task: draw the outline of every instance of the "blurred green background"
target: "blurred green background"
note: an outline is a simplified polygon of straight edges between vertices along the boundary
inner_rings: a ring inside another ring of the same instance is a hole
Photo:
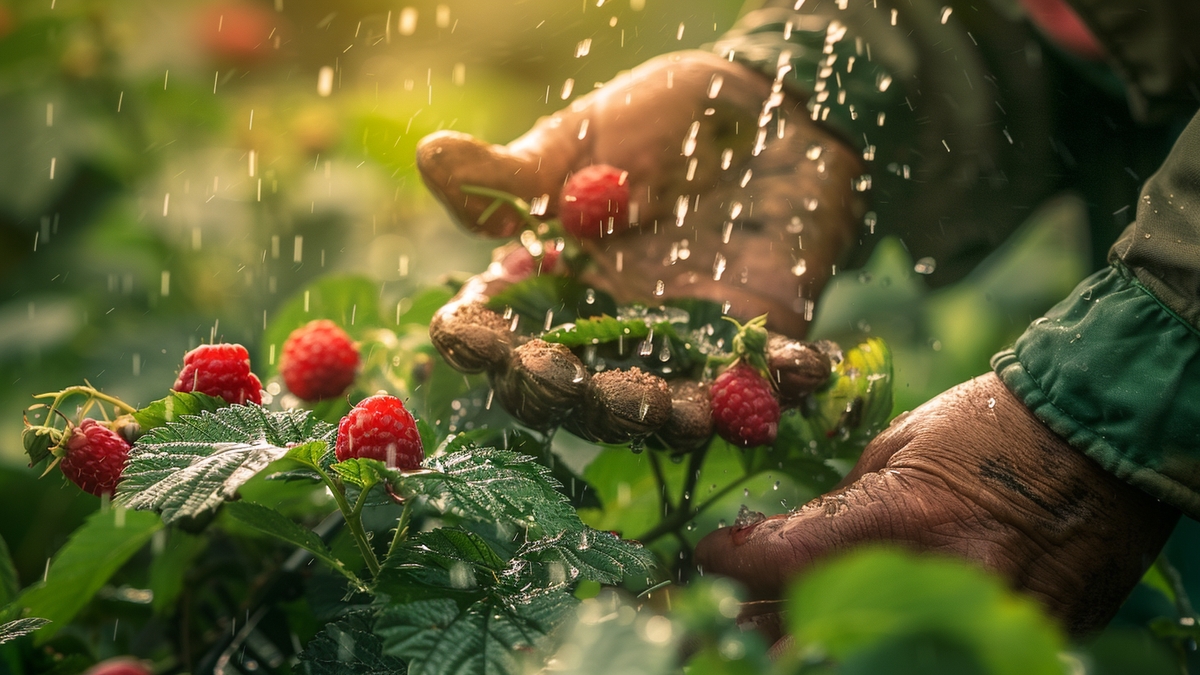
[[[260,360],[264,327],[292,293],[324,274],[358,274],[378,281],[382,307],[400,307],[412,293],[451,273],[483,270],[493,244],[461,233],[421,186],[412,155],[417,140],[436,129],[455,129],[506,143],[565,102],[653,55],[708,43],[734,23],[741,0],[425,0],[261,1],[40,0],[0,4],[0,423],[0,534],[9,543],[24,583],[40,574],[47,558],[97,502],[53,474],[40,481],[26,465],[20,442],[21,412],[35,394],[87,381],[134,404],[146,404],[171,385],[183,351],[214,338],[245,343]],[[820,308],[812,335],[849,344],[870,334],[885,337],[896,356],[896,411],[912,408],[946,388],[987,370],[989,358],[1086,275],[1090,255],[1083,203],[1067,194],[1043,205],[1009,243],[962,283],[930,291],[899,240],[883,240],[863,270],[839,270]],[[1136,627],[1175,611],[1165,596],[1142,586],[1118,623]],[[1178,535],[1170,546],[1190,586],[1192,566],[1193,537]],[[758,500],[779,512],[812,495],[795,494],[784,504],[776,493]]]

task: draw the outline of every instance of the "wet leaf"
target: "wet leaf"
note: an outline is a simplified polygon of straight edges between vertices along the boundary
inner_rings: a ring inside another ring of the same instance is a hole
[[[335,427],[315,419],[305,411],[270,412],[261,407],[234,405],[217,411],[188,416],[153,430],[141,438],[132,450],[118,490],[117,500],[129,508],[158,510],[167,524],[183,518],[210,514],[226,501],[235,498],[239,487],[273,462],[288,455],[295,445],[320,441],[331,445],[337,432]],[[295,451],[311,458],[324,451],[315,446]]]
[[[201,393],[172,391],[168,396],[153,402],[132,414],[144,433],[176,420],[180,417],[186,415],[195,415],[205,411],[214,411],[229,405],[224,399]]]

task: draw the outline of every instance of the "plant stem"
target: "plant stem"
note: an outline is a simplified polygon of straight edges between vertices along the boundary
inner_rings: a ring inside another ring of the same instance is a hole
[[[90,386],[76,385],[52,394],[42,394],[34,398],[45,398],[54,397],[47,414],[47,420],[54,414],[66,399],[75,394],[84,394],[91,398],[103,401],[126,413],[132,414],[137,410],[117,398],[102,393]]]
[[[1165,554],[1160,554],[1156,560],[1155,565],[1174,593],[1176,608],[1181,617],[1196,618],[1196,613],[1179,572],[1170,562]]]
[[[709,445],[706,445],[690,453],[683,489],[680,502],[680,510],[687,510],[691,505],[695,488],[697,484],[701,468],[708,452]]]
[[[342,489],[321,469],[316,469],[333,495],[337,504],[343,515],[370,572],[373,577],[377,576],[380,570],[380,565],[367,537],[360,518],[361,509],[365,502],[367,490],[363,490],[355,508],[351,508]]]
[[[670,517],[676,510],[668,495],[668,488],[666,480],[660,461],[656,452],[652,451],[648,453],[656,482],[660,508],[659,510],[664,518]]]
[[[719,490],[695,508],[680,508],[653,528],[641,536],[634,539],[647,545],[664,535],[674,532],[696,516],[710,507],[718,500],[750,478],[752,474],[745,474]]]
[[[411,516],[412,499],[408,499],[405,503],[397,525],[393,539],[390,545],[385,559],[390,558],[400,542],[404,541],[407,537]]]
[[[495,201],[479,217],[477,224],[482,225],[495,211],[501,203],[507,204],[515,210],[527,224],[536,229],[542,223],[529,212],[530,205],[522,199],[510,193],[486,187],[469,185],[460,186],[462,193],[493,198]]]

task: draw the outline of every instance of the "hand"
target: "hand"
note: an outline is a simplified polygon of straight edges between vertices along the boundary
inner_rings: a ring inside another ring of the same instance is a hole
[[[695,556],[706,572],[734,576],[761,599],[779,598],[788,581],[818,559],[871,541],[887,541],[916,550],[950,554],[972,560],[1006,578],[1013,586],[1037,598],[1071,633],[1082,634],[1104,626],[1157,555],[1176,523],[1179,512],[1115,478],[1042,425],[992,373],[952,389],[897,420],[868,446],[856,467],[838,489],[786,515],[774,517],[749,527],[720,529],[701,540]]]
[[[509,237],[519,233],[523,222],[511,209],[501,208],[480,224],[476,221],[493,200],[463,193],[464,184],[506,191],[528,201],[548,195],[548,216],[555,213],[560,188],[570,172],[591,164],[608,164],[629,172],[631,204],[638,225],[623,234],[582,243],[594,262],[585,281],[612,294],[620,302],[653,302],[664,297],[696,297],[730,303],[730,313],[744,320],[768,312],[771,328],[800,338],[807,328],[806,308],[817,298],[837,260],[854,239],[864,208],[851,183],[865,171],[855,152],[811,121],[802,103],[780,93],[760,139],[758,120],[772,94],[772,82],[760,73],[698,50],[656,58],[581,98],[562,111],[541,120],[527,133],[506,146],[490,145],[461,133],[441,132],[425,138],[418,149],[418,165],[429,188],[465,226],[490,236]]]

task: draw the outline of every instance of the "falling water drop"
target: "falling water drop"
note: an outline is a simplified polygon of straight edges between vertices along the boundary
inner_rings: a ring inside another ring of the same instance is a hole
[[[726,258],[721,253],[717,253],[714,260],[713,269],[713,277],[714,281],[719,281],[721,278],[726,268]]]
[[[806,150],[805,155],[807,159],[815,161],[820,157],[823,151],[823,147],[819,144],[811,144]]]
[[[722,152],[721,159],[721,166],[722,170],[727,170],[730,168],[732,161],[733,153],[732,149],[726,149]]]
[[[807,270],[807,264],[805,258],[800,258],[795,264],[790,271],[797,277],[804,275]]]
[[[718,96],[723,84],[723,76],[714,73],[709,85],[707,94],[709,99],[714,99]]]

